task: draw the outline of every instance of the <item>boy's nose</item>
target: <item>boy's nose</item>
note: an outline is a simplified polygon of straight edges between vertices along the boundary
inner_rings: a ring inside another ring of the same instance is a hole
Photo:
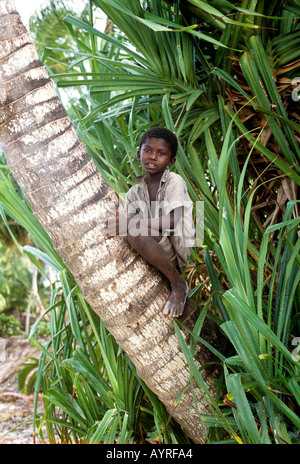
[[[153,159],[157,159],[157,152],[154,150],[152,150],[149,155],[149,158]]]

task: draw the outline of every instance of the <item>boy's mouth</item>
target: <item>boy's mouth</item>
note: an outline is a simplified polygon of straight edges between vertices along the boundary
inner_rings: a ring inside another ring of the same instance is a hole
[[[156,168],[157,166],[155,164],[151,163],[147,163],[146,166],[152,168]]]

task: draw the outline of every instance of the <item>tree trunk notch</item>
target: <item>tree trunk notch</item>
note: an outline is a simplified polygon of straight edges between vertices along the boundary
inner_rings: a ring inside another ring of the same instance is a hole
[[[118,237],[105,242],[102,220],[108,208],[114,209],[118,202],[117,196],[105,182],[77,136],[69,118],[60,101],[45,68],[39,59],[29,34],[24,27],[12,1],[0,0],[0,142],[9,166],[31,205],[35,215],[51,238],[54,246],[74,276],[86,300],[133,362],[139,375],[164,404],[169,413],[173,411],[175,400],[190,378],[190,371],[174,331],[172,319],[162,316],[161,312],[169,296],[169,289],[166,280],[131,249],[125,238]],[[173,415],[190,438],[197,443],[204,443],[205,437],[191,391],[187,389]],[[181,321],[192,328],[199,311],[194,303],[189,299]],[[199,367],[211,359],[211,354],[204,346],[198,345],[196,356]],[[196,389],[194,393],[198,401],[197,407],[201,414],[210,414],[209,409],[200,390]],[[213,368],[205,378],[208,390],[215,396],[214,378],[218,370]],[[216,328],[206,321],[203,328],[210,340],[218,343]]]

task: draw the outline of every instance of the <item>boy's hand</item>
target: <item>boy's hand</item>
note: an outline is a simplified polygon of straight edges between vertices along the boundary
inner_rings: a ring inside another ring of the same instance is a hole
[[[115,236],[123,235],[123,236],[127,235],[127,220],[126,216],[118,211],[113,211],[109,209],[107,210],[114,216],[109,217],[105,222],[104,228],[107,232],[105,237],[103,238],[108,239],[112,237]]]

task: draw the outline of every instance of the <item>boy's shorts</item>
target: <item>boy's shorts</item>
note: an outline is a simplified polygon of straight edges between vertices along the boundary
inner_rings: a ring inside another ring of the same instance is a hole
[[[175,250],[168,236],[163,236],[161,240],[158,242],[161,246],[167,255],[170,261],[176,266],[178,265],[177,256]]]

